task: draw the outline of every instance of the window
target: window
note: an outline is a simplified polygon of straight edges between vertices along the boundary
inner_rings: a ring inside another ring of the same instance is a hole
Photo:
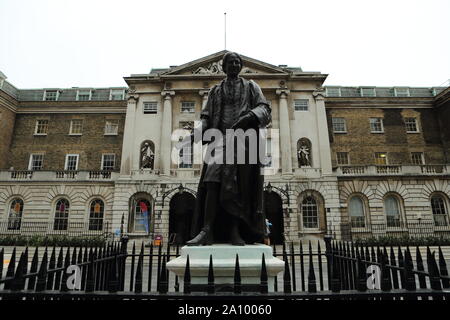
[[[400,227],[400,207],[398,199],[394,196],[391,195],[386,197],[384,201],[386,217],[387,225],[387,227]]]
[[[64,199],[61,199],[57,201],[55,210],[54,229],[55,230],[67,230],[68,228],[69,208],[70,206],[68,200]]]
[[[49,120],[37,120],[36,122],[35,131],[34,135],[47,135],[48,131],[48,128]]]
[[[434,222],[435,226],[448,226],[449,223],[446,205],[444,198],[440,195],[433,195],[431,199],[431,204]]]
[[[333,116],[332,120],[333,130],[334,133],[345,133],[347,132],[346,127],[346,123],[345,118],[334,118]]]
[[[90,208],[89,225],[89,230],[94,230],[101,231],[103,228],[104,207],[104,203],[101,199],[96,199],[91,202]]]
[[[335,96],[339,97],[341,96],[341,92],[340,88],[328,88],[327,86],[326,91],[326,95],[330,97]]]
[[[408,133],[412,133],[419,132],[417,124],[417,122],[416,118],[411,117],[409,118],[405,118],[405,122],[406,130]]]
[[[184,113],[194,113],[195,111],[195,102],[182,102],[181,107],[181,112]]]
[[[317,228],[319,227],[318,218],[318,210],[317,203],[314,197],[310,196],[307,196],[302,202],[302,206],[303,224],[304,228]]]
[[[45,90],[44,92],[44,96],[43,100],[46,101],[56,101],[58,100],[59,92],[56,90]]]
[[[190,140],[186,143],[183,143],[179,152],[179,160],[178,167],[181,168],[192,168],[193,166],[193,145]],[[193,122],[180,122],[180,128],[192,131],[191,128],[193,128]],[[180,142],[182,142],[184,138],[180,137]]]
[[[79,101],[87,101],[91,100],[91,90],[78,90],[76,100]]]
[[[110,93],[110,100],[123,100],[124,98],[124,91],[123,89],[115,90],[112,89]]]
[[[394,92],[396,97],[408,97],[410,96],[409,89],[410,88],[394,88]]]
[[[412,164],[417,165],[423,165],[424,163],[424,156],[422,152],[412,152],[411,155]]]
[[[150,102],[144,102],[143,105],[143,110],[144,114],[156,114],[157,112],[157,103],[156,101],[152,101]]]
[[[72,135],[80,135],[82,134],[83,124],[83,120],[79,119],[72,119],[70,125],[70,130],[69,134]]]
[[[383,119],[381,118],[370,118],[370,127],[371,133],[382,133],[384,132],[383,123]]]
[[[376,95],[375,88],[360,88],[360,93],[362,97],[375,97]]]
[[[294,100],[294,110],[297,111],[308,111],[308,99],[298,99]]]
[[[375,165],[386,165],[388,164],[387,157],[387,153],[385,152],[376,152],[375,155]]]
[[[43,167],[43,161],[44,155],[42,154],[31,154],[30,157],[29,166],[29,170],[33,170],[33,171],[37,170],[41,170]]]
[[[348,152],[337,152],[337,164],[340,165],[348,165],[349,163]]]
[[[265,156],[267,160],[267,164],[262,165],[265,167],[272,167],[272,139],[267,137],[266,142]]]
[[[9,212],[8,217],[8,230],[20,230],[24,204],[22,200],[18,198],[15,198],[11,203]]]
[[[65,170],[71,171],[75,171],[78,170],[78,163],[79,155],[77,154],[68,154],[66,155],[65,166]]]
[[[354,228],[364,228],[365,226],[365,222],[364,205],[363,201],[359,196],[355,196],[350,199],[348,208],[350,217],[351,219],[351,226]]]
[[[118,135],[119,121],[118,119],[113,119],[111,120],[106,120],[105,127],[105,135]]]
[[[115,168],[115,154],[103,154],[102,157],[102,163],[101,170],[110,171],[114,170]]]
[[[149,212],[151,208],[150,203],[148,200],[142,199],[140,199],[135,202],[134,209],[134,232],[144,232],[149,233],[150,217],[150,212]]]

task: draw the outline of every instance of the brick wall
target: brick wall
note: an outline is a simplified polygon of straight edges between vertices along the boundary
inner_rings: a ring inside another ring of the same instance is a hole
[[[41,152],[45,154],[43,166],[43,170],[60,170],[64,169],[66,154],[79,154],[78,170],[99,170],[101,166],[102,153],[116,153],[116,158],[115,169],[119,171],[125,118],[125,114],[52,114],[17,114],[13,138],[9,155],[9,167],[13,167],[17,170],[24,170],[28,169],[29,159],[31,153]],[[110,136],[104,135],[105,125],[106,119],[119,119],[119,126],[118,135]],[[48,135],[44,136],[38,136],[34,135],[36,123],[37,119],[49,119]],[[81,136],[73,136],[69,135],[70,123],[72,119],[83,119],[83,130]]]
[[[351,165],[373,165],[375,161],[374,152],[388,152],[388,164],[411,164],[411,152],[423,152],[426,164],[440,164],[445,163],[444,152],[440,137],[438,121],[434,109],[428,108],[384,108],[327,108],[327,115],[329,126],[329,133],[331,145],[333,165],[336,165],[336,152],[348,152]],[[341,117],[346,119],[347,133],[333,133],[331,117]],[[404,117],[414,117],[418,120],[419,133],[407,133],[404,122]],[[369,121],[373,117],[383,118],[384,133],[371,133]]]
[[[0,92],[0,169],[4,169],[8,168],[8,159],[9,151],[13,133],[16,114],[8,108],[7,109],[6,104],[12,105],[16,104],[14,99],[10,98],[9,96],[2,92]]]

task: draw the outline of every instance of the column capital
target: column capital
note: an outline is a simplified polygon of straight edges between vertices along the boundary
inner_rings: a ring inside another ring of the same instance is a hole
[[[167,98],[168,97],[174,96],[175,95],[175,91],[171,90],[163,90],[161,93],[161,95]]]
[[[137,102],[139,98],[139,94],[133,93],[128,93],[127,99],[128,103],[135,103]]]
[[[313,92],[313,96],[315,100],[324,100],[325,96],[325,90],[324,92],[323,88],[318,88]]]
[[[281,95],[279,96],[281,97],[285,96],[284,97],[290,94],[290,90],[284,89],[277,89],[276,92],[277,95]]]
[[[209,91],[209,89],[202,89],[204,90],[200,90],[199,93],[200,96],[204,97],[206,96],[207,98]]]

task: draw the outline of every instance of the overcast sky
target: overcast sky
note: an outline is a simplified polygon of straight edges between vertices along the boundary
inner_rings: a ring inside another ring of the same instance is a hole
[[[95,87],[126,86],[123,77],[135,73],[148,73],[150,69],[186,63],[224,49],[224,12],[227,12],[227,49],[275,65],[301,66],[304,71],[319,71],[330,75],[324,85],[428,86],[440,86],[450,80],[450,1],[446,0],[334,1],[301,0],[291,1],[280,0],[262,1],[235,0],[221,1],[168,1],[131,0],[121,1],[80,0],[74,1],[58,0],[50,1],[0,0],[0,69],[17,88],[72,87]]]

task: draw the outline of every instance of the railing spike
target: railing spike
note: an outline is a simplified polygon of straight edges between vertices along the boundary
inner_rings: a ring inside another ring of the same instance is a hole
[[[215,285],[214,280],[215,282],[214,276],[213,263],[212,254],[210,254],[209,264],[208,273],[208,278],[207,293],[209,294],[213,294],[215,291]]]
[[[186,262],[184,277],[183,282],[184,280],[183,286],[183,290],[184,294],[190,294],[191,292],[191,281],[190,264],[190,260],[189,255],[187,255]]]
[[[237,253],[236,255],[235,262],[234,282],[234,292],[235,294],[239,294],[242,293],[241,277],[239,261],[239,257]]]
[[[262,255],[262,264],[260,280],[260,293],[264,293],[262,294],[268,293],[268,278],[266,266],[265,257],[264,252]]]

